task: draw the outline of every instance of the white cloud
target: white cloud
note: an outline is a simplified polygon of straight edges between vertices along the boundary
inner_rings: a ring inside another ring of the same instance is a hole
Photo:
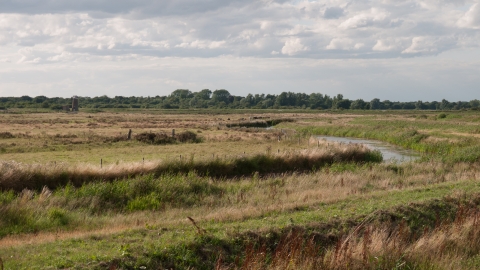
[[[298,38],[291,38],[287,40],[281,50],[282,54],[290,55],[291,56],[296,54],[300,52],[308,50],[308,49],[306,46],[302,45],[301,40]]]
[[[395,42],[391,42],[383,40],[377,40],[376,44],[373,46],[372,50],[377,51],[391,51],[395,49],[396,49],[396,47]]]
[[[436,53],[438,50],[436,46],[436,40],[430,37],[414,37],[412,40],[411,44],[409,47],[402,51],[402,53],[406,54],[423,53]]]
[[[480,29],[480,4],[476,3],[477,4],[472,5],[470,9],[466,12],[464,16],[460,18],[457,22],[457,25],[460,27]]]
[[[164,0],[160,1],[148,0],[95,0],[73,1],[45,0],[1,0],[0,5],[0,67],[24,69],[31,67],[51,67],[55,72],[68,65],[81,64],[98,68],[120,62],[127,66],[141,58],[148,63],[162,62],[166,59],[202,59],[216,64],[225,57],[232,59],[240,58],[303,61],[346,59],[351,62],[357,59],[390,59],[392,63],[415,57],[428,57],[459,50],[475,50],[480,48],[480,3],[476,0],[383,0],[361,1],[337,0],[314,1],[280,0]],[[176,77],[168,79],[179,86],[183,76]],[[92,75],[76,70],[79,77]],[[231,62],[225,60],[223,68],[227,70]],[[98,85],[108,85],[101,79],[97,79]],[[83,83],[72,79],[68,84]],[[209,76],[212,81],[220,80],[213,76]],[[125,73],[125,79],[134,77]],[[0,89],[5,85],[0,80]]]
[[[392,21],[388,19],[390,18],[390,13],[376,8],[371,8],[369,11],[365,11],[350,18],[340,24],[339,27],[345,29],[353,29],[357,28],[374,26],[381,27],[387,26]]]
[[[351,48],[354,41],[348,38],[335,38],[330,41],[330,43],[326,47],[327,50],[347,50]]]

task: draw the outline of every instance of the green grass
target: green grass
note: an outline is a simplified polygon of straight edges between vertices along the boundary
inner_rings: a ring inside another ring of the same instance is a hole
[[[424,158],[435,158],[449,163],[464,162],[474,162],[480,160],[480,152],[478,147],[480,139],[471,136],[455,135],[450,133],[454,131],[458,132],[473,133],[478,129],[478,125],[451,123],[438,123],[434,121],[421,121],[399,120],[379,119],[375,116],[351,120],[348,124],[330,125],[325,125],[318,127],[296,127],[299,132],[305,136],[316,135],[326,135],[344,137],[352,137],[373,139],[383,141],[422,153]],[[445,139],[434,139],[439,137]]]
[[[366,195],[356,196],[336,202],[320,204],[283,213],[273,212],[266,212],[261,216],[242,221],[225,222],[219,223],[215,221],[200,221],[199,225],[208,232],[205,236],[199,236],[194,228],[186,221],[181,225],[170,226],[158,224],[154,225],[145,225],[145,229],[137,229],[117,234],[102,235],[43,244],[20,246],[13,248],[0,248],[7,269],[42,269],[48,267],[60,268],[64,263],[68,266],[95,265],[101,261],[108,262],[119,260],[119,265],[123,264],[131,267],[143,265],[156,268],[160,266],[164,267],[173,265],[177,268],[185,268],[192,265],[200,269],[210,269],[216,260],[219,250],[233,253],[228,255],[231,260],[243,253],[247,242],[252,241],[252,236],[266,238],[278,238],[293,225],[302,226],[311,233],[332,234],[341,235],[360,222],[367,216],[379,210],[392,209],[390,215],[399,221],[405,219],[412,230],[420,230],[425,226],[433,226],[438,220],[438,214],[445,218],[452,218],[456,210],[454,206],[463,200],[467,201],[480,191],[480,184],[473,181],[466,181],[455,183],[445,183],[419,188],[396,191],[379,191]],[[460,198],[448,197],[459,193],[464,195]],[[375,220],[389,216],[384,214],[373,218]],[[324,226],[323,224],[333,222],[334,226]],[[444,196],[445,200],[437,200]]]
[[[268,131],[236,127],[227,129],[226,123],[239,123],[258,112],[251,110],[236,114],[231,111],[200,111],[190,115],[187,111],[133,110],[128,113],[113,110],[108,112],[68,115],[59,114],[7,115],[0,120],[0,127],[13,135],[0,138],[0,158],[22,162],[14,173],[19,184],[15,191],[0,191],[0,255],[7,269],[53,269],[57,268],[88,269],[104,269],[116,264],[117,268],[138,269],[141,265],[149,268],[212,269],[221,253],[224,266],[239,266],[245,261],[249,245],[259,252],[264,244],[270,254],[292,230],[300,230],[302,242],[314,236],[331,245],[365,219],[372,226],[404,222],[414,234],[436,226],[440,222],[452,222],[460,205],[478,205],[480,185],[477,181],[480,155],[479,127],[480,117],[477,112],[356,111],[260,112],[271,119],[293,119],[279,124],[276,129]],[[378,152],[365,155],[347,154],[318,157],[294,154],[305,148],[312,149],[305,138],[319,134],[376,139],[419,151],[424,158],[412,163],[380,164]],[[154,146],[134,141],[103,141],[125,133],[133,126],[134,132],[165,132],[190,130],[205,139],[202,143]],[[427,269],[431,264],[418,264],[414,261],[400,261],[414,268]],[[466,265],[478,266],[478,257],[461,257]],[[0,173],[4,180],[11,165],[19,164],[10,160]],[[149,164],[154,164],[150,170],[135,170]],[[200,229],[194,227],[186,217],[193,218]],[[100,157],[104,161],[102,170],[99,165]],[[0,179],[0,185],[10,184]],[[42,189],[46,183],[51,189]],[[395,265],[394,261],[382,265]]]
[[[20,191],[27,189],[39,190],[46,186],[53,189],[70,184],[77,186],[94,181],[112,181],[145,174],[151,174],[158,176],[165,174],[173,174],[194,172],[199,175],[217,178],[226,177],[238,177],[251,175],[255,173],[268,174],[310,171],[314,168],[321,168],[336,163],[359,163],[382,162],[381,153],[364,147],[351,146],[350,147],[323,149],[313,149],[301,152],[274,154],[269,153],[226,159],[218,158],[199,160],[194,160],[193,156],[176,161],[144,165],[143,163],[129,164],[116,166],[112,165],[104,169],[85,165],[72,166],[66,165],[59,166],[27,165],[11,162],[0,163],[0,189]]]

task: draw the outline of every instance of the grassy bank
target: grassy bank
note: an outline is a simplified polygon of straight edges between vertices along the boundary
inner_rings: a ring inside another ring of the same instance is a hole
[[[480,138],[476,135],[479,129],[477,123],[479,118],[475,114],[465,114],[464,116],[460,115],[448,117],[444,119],[437,119],[436,115],[420,117],[419,116],[401,117],[394,115],[386,115],[385,117],[371,116],[366,117],[349,119],[348,115],[343,117],[348,121],[342,121],[338,118],[336,123],[328,119],[326,124],[318,125],[309,121],[296,126],[295,128],[304,136],[319,135],[324,135],[373,139],[382,141],[417,151],[422,154],[425,159],[434,158],[443,162],[455,163],[456,162],[472,162],[480,160]],[[295,127],[291,124],[289,127]]]
[[[167,162],[130,163],[118,165],[111,165],[103,167],[83,164],[73,166],[69,165],[55,164],[45,165],[41,164],[35,165],[12,162],[0,162],[0,189],[20,191],[24,189],[40,190],[45,186],[52,189],[70,184],[74,186],[80,186],[85,183],[97,181],[110,181],[147,174],[158,176],[168,173],[173,174],[194,172],[201,176],[209,176],[217,178],[226,177],[237,177],[251,175],[255,173],[263,174],[311,171],[338,162],[366,163],[371,162],[382,162],[382,157],[380,153],[359,145],[334,145],[329,146],[322,145],[322,148],[291,152],[277,153],[271,153],[271,148],[267,149],[267,153],[233,158],[215,157],[211,159],[195,159],[193,155],[186,157],[180,156],[178,160]]]
[[[143,266],[154,269],[163,268],[187,269],[193,267],[197,269],[212,269],[217,264],[228,269],[239,268],[252,262],[255,257],[267,254],[263,259],[274,257],[276,251],[286,245],[284,241],[294,230],[301,242],[314,240],[317,257],[328,248],[335,250],[336,243],[343,242],[354,231],[351,243],[362,239],[364,228],[390,228],[393,232],[402,226],[413,237],[412,242],[424,232],[435,228],[442,223],[450,223],[457,215],[460,209],[473,209],[478,205],[479,197],[475,193],[480,191],[478,184],[471,181],[462,181],[455,183],[446,183],[398,191],[379,191],[366,195],[351,196],[348,200],[335,201],[294,208],[290,210],[265,212],[255,217],[221,220],[212,220],[183,212],[178,222],[172,222],[170,214],[153,215],[158,221],[149,223],[140,220],[140,225],[129,225],[131,229],[118,232],[114,230],[93,232],[88,234],[73,233],[63,240],[61,231],[54,232],[49,236],[40,234],[38,240],[33,239],[16,242],[15,238],[5,238],[2,242],[0,253],[4,255],[7,269],[18,269],[35,266],[39,268],[51,267],[58,268],[69,267],[107,269],[113,265],[124,269],[136,268]],[[309,260],[303,261],[293,253],[292,257],[296,266],[300,266]],[[194,227],[185,216],[192,216],[198,228]],[[259,265],[270,266],[272,260],[262,260]],[[78,249],[86,245],[89,249]]]

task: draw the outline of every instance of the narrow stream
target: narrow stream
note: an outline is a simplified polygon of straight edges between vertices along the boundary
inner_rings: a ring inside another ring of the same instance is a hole
[[[419,158],[419,155],[415,151],[403,149],[396,146],[385,143],[380,141],[363,139],[342,137],[328,136],[317,136],[318,139],[323,139],[329,141],[339,142],[344,143],[349,143],[364,144],[369,148],[374,150],[378,150],[382,153],[384,162],[405,162],[412,161]]]

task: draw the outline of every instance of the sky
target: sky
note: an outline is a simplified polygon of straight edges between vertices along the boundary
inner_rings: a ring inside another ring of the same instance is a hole
[[[334,95],[343,94],[345,98],[370,100],[374,98],[395,101],[431,101],[445,99],[452,101],[480,99],[480,0],[368,0],[356,1],[330,0],[324,1],[268,0],[0,0],[0,96],[44,95],[49,97],[92,96],[145,96],[168,95],[176,89],[188,89],[194,92],[204,89],[227,89],[232,95],[262,94],[278,94],[285,91]]]

